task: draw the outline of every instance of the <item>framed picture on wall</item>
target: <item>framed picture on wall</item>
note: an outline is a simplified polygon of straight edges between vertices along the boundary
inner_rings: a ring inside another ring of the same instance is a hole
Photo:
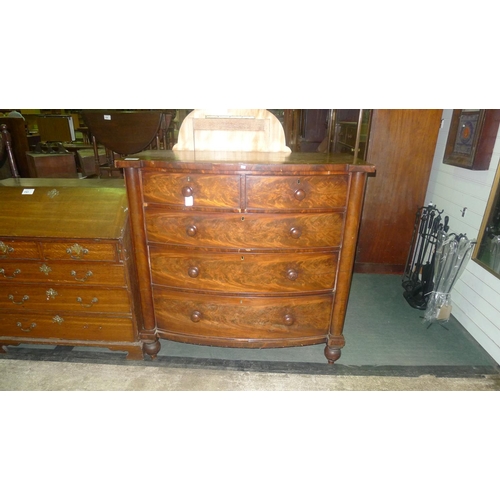
[[[461,110],[453,110],[452,118],[443,160],[443,163],[469,169],[478,170],[488,170],[500,120],[500,110],[459,109]]]

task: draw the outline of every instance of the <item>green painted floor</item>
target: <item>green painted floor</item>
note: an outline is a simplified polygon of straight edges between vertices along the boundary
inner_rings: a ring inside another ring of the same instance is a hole
[[[403,289],[400,275],[354,274],[344,330],[346,344],[336,365],[365,366],[494,366],[498,365],[452,316],[445,328],[436,323],[429,326],[423,323],[422,318],[424,312],[410,307],[403,296]],[[324,345],[289,348],[255,349],[206,347],[161,340],[162,346],[159,356],[237,360],[315,363],[325,363],[326,359],[323,353]]]
[[[453,317],[445,324],[446,328],[436,323],[429,326],[422,321],[424,312],[410,307],[404,298],[401,277],[397,275],[354,274],[344,329],[346,344],[339,359],[335,364],[337,373],[386,373],[466,373],[470,374],[499,372],[500,367],[489,355]],[[222,366],[255,369],[265,371],[278,370],[329,373],[327,361],[323,354],[324,344],[303,347],[258,349],[209,347],[162,340],[161,349],[156,360],[160,364],[167,364],[179,366]],[[10,348],[6,357],[14,359],[44,359],[74,361],[121,363],[125,358],[125,353],[101,348],[79,347],[75,348],[27,345]],[[145,361],[126,362],[142,364]],[[146,362],[152,362],[149,356]]]

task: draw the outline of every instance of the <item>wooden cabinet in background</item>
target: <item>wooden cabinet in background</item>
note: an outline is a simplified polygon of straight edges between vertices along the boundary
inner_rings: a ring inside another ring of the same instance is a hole
[[[403,273],[411,242],[416,212],[424,203],[443,110],[435,109],[428,110],[418,109],[371,109],[371,123],[365,161],[378,165],[376,175],[369,176],[366,188],[364,209],[360,228],[355,267],[355,272],[390,273]]]
[[[78,176],[75,155],[72,153],[56,153],[52,154],[31,152],[26,154],[29,170],[29,177],[34,178],[77,178]]]

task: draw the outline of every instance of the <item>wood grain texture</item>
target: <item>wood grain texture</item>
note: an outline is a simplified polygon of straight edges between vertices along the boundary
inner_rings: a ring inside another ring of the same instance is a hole
[[[327,295],[295,298],[287,297],[269,297],[263,298],[231,297],[212,295],[171,293],[165,291],[159,287],[154,287],[154,293],[159,329],[166,331],[189,333],[194,336],[205,336],[248,339],[270,338],[284,340],[295,337],[320,336],[327,337],[333,295]],[[199,319],[193,315],[199,312]]]
[[[236,175],[225,175],[173,174],[165,175],[165,171],[158,171],[144,172],[143,179],[143,185],[144,201],[148,203],[163,203],[180,207],[186,206],[186,196],[192,196],[192,202],[194,207],[209,207],[238,208],[240,204],[240,177]]]
[[[267,254],[250,253],[244,254],[237,253],[195,252],[181,252],[170,249],[166,250],[159,246],[151,246],[150,252],[151,268],[153,283],[176,288],[236,293],[244,293],[258,292],[266,294],[280,292],[300,293],[335,289],[337,253],[289,253]]]
[[[425,196],[442,114],[442,110],[373,110],[372,122],[367,155],[367,161],[377,165],[376,175],[368,178],[358,244],[355,270],[362,272],[364,264],[379,264],[379,271],[385,265],[394,269],[395,264],[403,271],[411,241],[416,210],[425,203]]]
[[[86,315],[78,316],[70,314],[36,313],[10,313],[2,313],[3,320],[2,331],[4,336],[24,337],[27,344],[32,337],[50,340],[54,343],[59,339],[84,341],[88,340],[105,342],[110,341],[128,341],[133,342],[135,338],[135,330],[131,318],[104,316],[97,317]]]
[[[341,244],[343,225],[343,213],[292,214],[272,214],[266,215],[254,214],[196,213],[188,214],[169,212],[155,208],[148,208],[146,212],[146,225],[149,241],[191,246],[251,249],[280,249],[293,248],[300,249],[320,247],[337,247]]]
[[[330,176],[288,176],[278,177],[248,176],[246,184],[246,209],[284,209],[289,210],[312,209],[316,208],[321,209],[343,208],[346,204],[348,179],[348,175],[334,175]]]

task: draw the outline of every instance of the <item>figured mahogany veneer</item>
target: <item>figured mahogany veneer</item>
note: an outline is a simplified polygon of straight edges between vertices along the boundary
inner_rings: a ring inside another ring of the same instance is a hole
[[[315,153],[285,153],[149,151],[136,154],[133,158],[116,161],[116,166],[124,168],[143,316],[140,335],[146,353],[154,357],[160,349],[159,339],[226,347],[282,347],[326,343],[325,354],[331,364],[337,359],[344,344],[343,327],[349,292],[366,176],[376,168],[365,163],[349,164],[353,157]]]
[[[106,180],[18,179],[0,182],[0,352],[6,352],[2,346],[28,343],[93,346],[128,351],[128,358],[142,359],[143,351],[138,336],[138,322],[142,323],[136,286],[137,278],[131,247],[126,192],[122,181]]]

